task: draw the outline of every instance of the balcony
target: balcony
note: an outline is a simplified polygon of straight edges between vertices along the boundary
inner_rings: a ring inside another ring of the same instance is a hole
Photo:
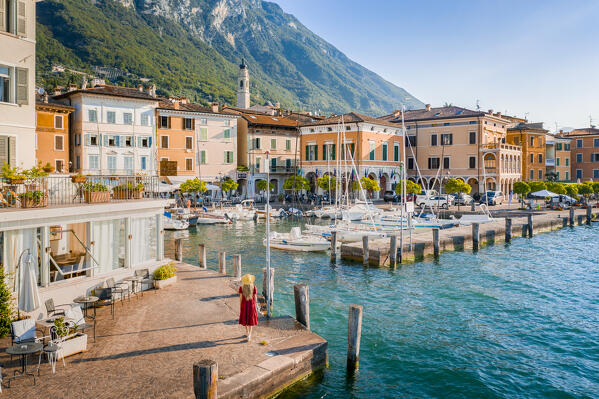
[[[286,166],[288,165],[282,165],[272,166],[271,164],[270,169],[270,173],[294,173],[295,169],[295,165]]]
[[[159,181],[157,176],[128,176],[106,175],[84,176],[80,175],[72,176],[61,176],[29,177],[22,179],[0,179],[0,212],[13,209],[30,209],[50,207],[127,201],[134,200],[159,198]]]
[[[556,166],[556,162],[555,159],[552,159],[546,158],[545,163],[546,166]]]
[[[498,143],[492,143],[490,144],[484,145],[483,148],[488,149],[495,149],[513,151],[521,151],[522,147],[520,146],[508,144]]]

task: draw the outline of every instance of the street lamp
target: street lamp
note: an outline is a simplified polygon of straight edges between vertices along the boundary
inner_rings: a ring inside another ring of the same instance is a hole
[[[272,291],[275,291],[271,286],[270,243],[270,207],[269,203],[270,197],[270,191],[269,187],[270,183],[269,174],[269,158],[270,152],[266,150],[266,166],[267,164],[266,173],[266,204],[265,208],[266,222],[266,281],[267,317],[269,318],[271,317],[272,295]]]

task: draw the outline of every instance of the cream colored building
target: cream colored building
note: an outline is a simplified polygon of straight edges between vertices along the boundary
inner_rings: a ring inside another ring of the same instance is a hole
[[[35,0],[0,0],[0,164],[6,163],[24,168],[29,168],[36,164],[35,153],[36,144],[35,137],[35,56],[36,34]]]

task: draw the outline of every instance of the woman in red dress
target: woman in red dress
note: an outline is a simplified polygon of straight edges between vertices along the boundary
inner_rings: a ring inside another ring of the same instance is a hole
[[[246,327],[247,340],[250,341],[253,326],[258,324],[258,320],[256,306],[256,300],[257,290],[254,284],[255,276],[247,274],[242,277],[242,285],[239,289],[240,299],[240,311],[239,324],[240,324]]]

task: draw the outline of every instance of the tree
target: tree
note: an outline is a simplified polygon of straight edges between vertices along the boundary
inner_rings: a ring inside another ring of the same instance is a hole
[[[256,183],[256,187],[257,187],[259,191],[263,192],[266,191],[267,187],[267,183],[266,180],[258,180]],[[268,186],[270,191],[274,190],[274,185],[273,183],[269,183]]]
[[[593,188],[593,192],[596,194],[599,194],[599,182],[594,182],[591,184]]]
[[[195,179],[190,179],[181,184],[180,188],[181,192],[188,193],[203,193],[207,191],[207,186],[205,182],[197,178],[193,178]]]
[[[317,180],[318,187],[325,191],[332,190],[330,191],[335,191],[337,182],[336,181],[336,177],[334,176],[330,176],[326,175],[321,177]]]
[[[524,198],[530,191],[531,193],[531,188],[528,183],[521,181],[519,181],[514,183],[514,185],[513,189],[514,193],[518,194],[522,205],[523,207],[524,202]]]
[[[360,181],[362,188],[368,192],[370,197],[372,197],[372,193],[376,191],[380,191],[380,187],[377,181],[368,177],[361,177]],[[353,181],[352,186],[353,190],[356,191],[360,189],[360,186],[357,181]]]
[[[576,184],[566,184],[565,187],[567,195],[575,199],[578,199],[578,188]]]
[[[565,195],[566,193],[565,185],[563,183],[553,182],[548,182],[546,185],[548,190],[556,194]]]
[[[231,178],[227,178],[221,182],[220,187],[223,192],[227,192],[228,196],[230,197],[232,191],[237,189],[238,187],[238,183],[237,183],[233,180]]]
[[[8,286],[7,288],[5,271],[4,267],[0,267],[0,338],[10,334],[10,327],[13,320],[14,313],[13,304],[13,300]]]
[[[406,190],[408,194],[419,194],[423,191],[420,185],[410,180],[406,180]],[[402,194],[403,184],[402,186],[403,181],[400,180],[395,186],[395,190],[397,194]]]
[[[582,195],[585,199],[585,201],[588,200],[589,197],[592,193],[593,195],[593,187],[589,184],[585,184],[587,183],[583,184],[579,184],[577,188],[578,188],[578,193]]]
[[[445,192],[452,194],[461,194],[459,193],[469,194],[471,190],[471,186],[460,179],[451,178],[447,182],[445,186]],[[460,202],[458,200],[458,211],[460,206]]]
[[[529,183],[530,191],[531,192],[535,192],[548,189],[545,183],[541,181],[533,181]]]
[[[286,179],[283,184],[283,189],[286,190],[296,190],[294,191],[308,190],[310,189],[310,185],[309,181],[305,178],[301,176],[293,176]]]

